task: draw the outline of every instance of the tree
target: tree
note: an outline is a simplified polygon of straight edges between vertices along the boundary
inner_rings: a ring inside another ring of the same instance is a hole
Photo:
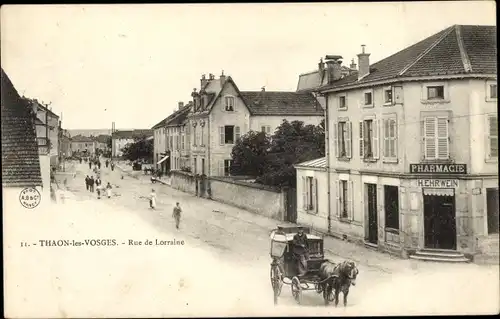
[[[112,147],[112,140],[111,136],[107,136],[106,139],[106,144],[109,149],[113,148]]]
[[[236,175],[259,176],[263,174],[266,162],[265,162],[268,150],[270,146],[270,138],[263,132],[251,131],[244,135],[243,135],[233,148],[231,153],[233,161],[230,170],[231,175]]]
[[[129,160],[134,161],[141,159],[146,160],[153,158],[154,146],[152,138],[149,140],[144,136],[141,137],[135,138],[135,141],[126,145],[122,150],[124,158]]]
[[[266,164],[263,174],[257,178],[256,182],[268,185],[296,187],[296,171],[293,165],[302,162],[325,156],[325,139],[324,120],[319,126],[310,125],[306,125],[301,121],[297,121],[289,122],[283,119],[283,122],[277,129],[272,137],[271,145],[265,159]]]

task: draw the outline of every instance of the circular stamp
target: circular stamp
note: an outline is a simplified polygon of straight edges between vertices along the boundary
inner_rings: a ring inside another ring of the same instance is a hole
[[[22,190],[19,197],[19,200],[22,206],[29,209],[32,209],[38,206],[41,200],[41,195],[40,193],[37,189],[30,187]]]

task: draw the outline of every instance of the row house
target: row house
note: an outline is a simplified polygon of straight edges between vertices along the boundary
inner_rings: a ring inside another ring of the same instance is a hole
[[[166,151],[167,142],[166,141],[166,123],[169,117],[167,117],[152,127],[154,140],[153,151],[153,158],[155,165],[155,169],[159,169],[164,173],[169,171],[170,167],[167,165],[171,163],[168,161],[169,155]]]
[[[71,139],[71,134],[67,131],[69,130],[62,129],[61,128],[59,137],[60,147],[59,152],[60,156],[60,160],[61,159],[67,158],[72,156]]]
[[[34,112],[31,105],[28,100],[20,97],[17,91],[8,77],[2,68],[1,73],[1,118],[2,148],[2,184],[3,190],[2,195],[4,212],[11,212],[15,209],[23,209],[19,201],[20,194],[24,189],[29,187],[37,189],[43,196],[39,205],[36,209],[44,205],[50,197],[50,181],[46,185],[42,180],[38,146],[36,132]],[[4,214],[4,222],[8,221],[8,214]]]
[[[148,138],[153,136],[154,132],[152,129],[137,129],[133,130],[113,130],[111,137],[112,141],[112,145],[111,154],[113,158],[117,157],[121,157],[123,154],[123,149],[127,144],[132,143],[138,138],[144,138],[142,137]]]
[[[231,153],[233,147],[242,135],[250,131],[263,131],[271,135],[284,119],[290,121],[299,120],[309,124],[318,125],[324,117],[324,109],[311,92],[268,92],[263,87],[261,91],[240,91],[232,78],[223,74],[218,78],[211,74],[206,78],[204,74],[200,81],[200,90],[194,89],[192,93],[192,106],[187,117],[189,124],[191,151],[191,171],[195,174],[204,174],[208,176],[225,176],[229,175],[232,160]]]
[[[357,239],[380,249],[412,254],[436,249],[468,255],[487,254],[498,249],[499,220],[498,181],[497,60],[496,26],[472,26],[454,25],[374,64],[369,64],[369,56],[364,47],[358,57],[359,71],[350,75],[341,76],[341,56],[333,56],[327,63],[331,65],[326,84],[322,83],[316,91],[324,96],[326,105],[326,158],[297,165],[299,221],[341,236]]]
[[[71,147],[72,153],[78,156],[91,156],[95,155],[96,149],[96,144],[93,138],[86,136],[81,135],[77,135],[71,138]]]
[[[191,102],[186,105],[182,102],[178,102],[178,108],[167,120],[165,124],[166,134],[166,150],[168,154],[170,169],[175,170],[191,171],[190,159],[191,153],[191,146],[189,142],[190,138],[190,129],[187,117],[192,106]]]

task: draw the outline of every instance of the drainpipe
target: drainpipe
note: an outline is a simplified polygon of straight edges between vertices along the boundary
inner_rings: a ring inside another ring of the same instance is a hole
[[[327,199],[328,215],[327,220],[328,218],[328,233],[332,232],[331,231],[331,198],[330,193],[331,187],[330,166],[329,135],[329,128],[328,105],[328,94],[318,94],[325,98],[325,149],[326,161],[327,183],[328,184],[327,191]]]

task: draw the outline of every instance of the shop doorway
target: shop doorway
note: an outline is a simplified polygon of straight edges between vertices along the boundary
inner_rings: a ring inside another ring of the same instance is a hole
[[[366,184],[367,205],[368,223],[368,235],[367,241],[372,244],[378,244],[378,225],[377,202],[377,184]]]
[[[454,189],[443,189],[423,188],[424,210],[424,226],[425,248],[443,249],[456,250],[456,237],[455,198]]]
[[[487,208],[487,217],[488,235],[493,234],[499,234],[499,188],[486,188]]]

